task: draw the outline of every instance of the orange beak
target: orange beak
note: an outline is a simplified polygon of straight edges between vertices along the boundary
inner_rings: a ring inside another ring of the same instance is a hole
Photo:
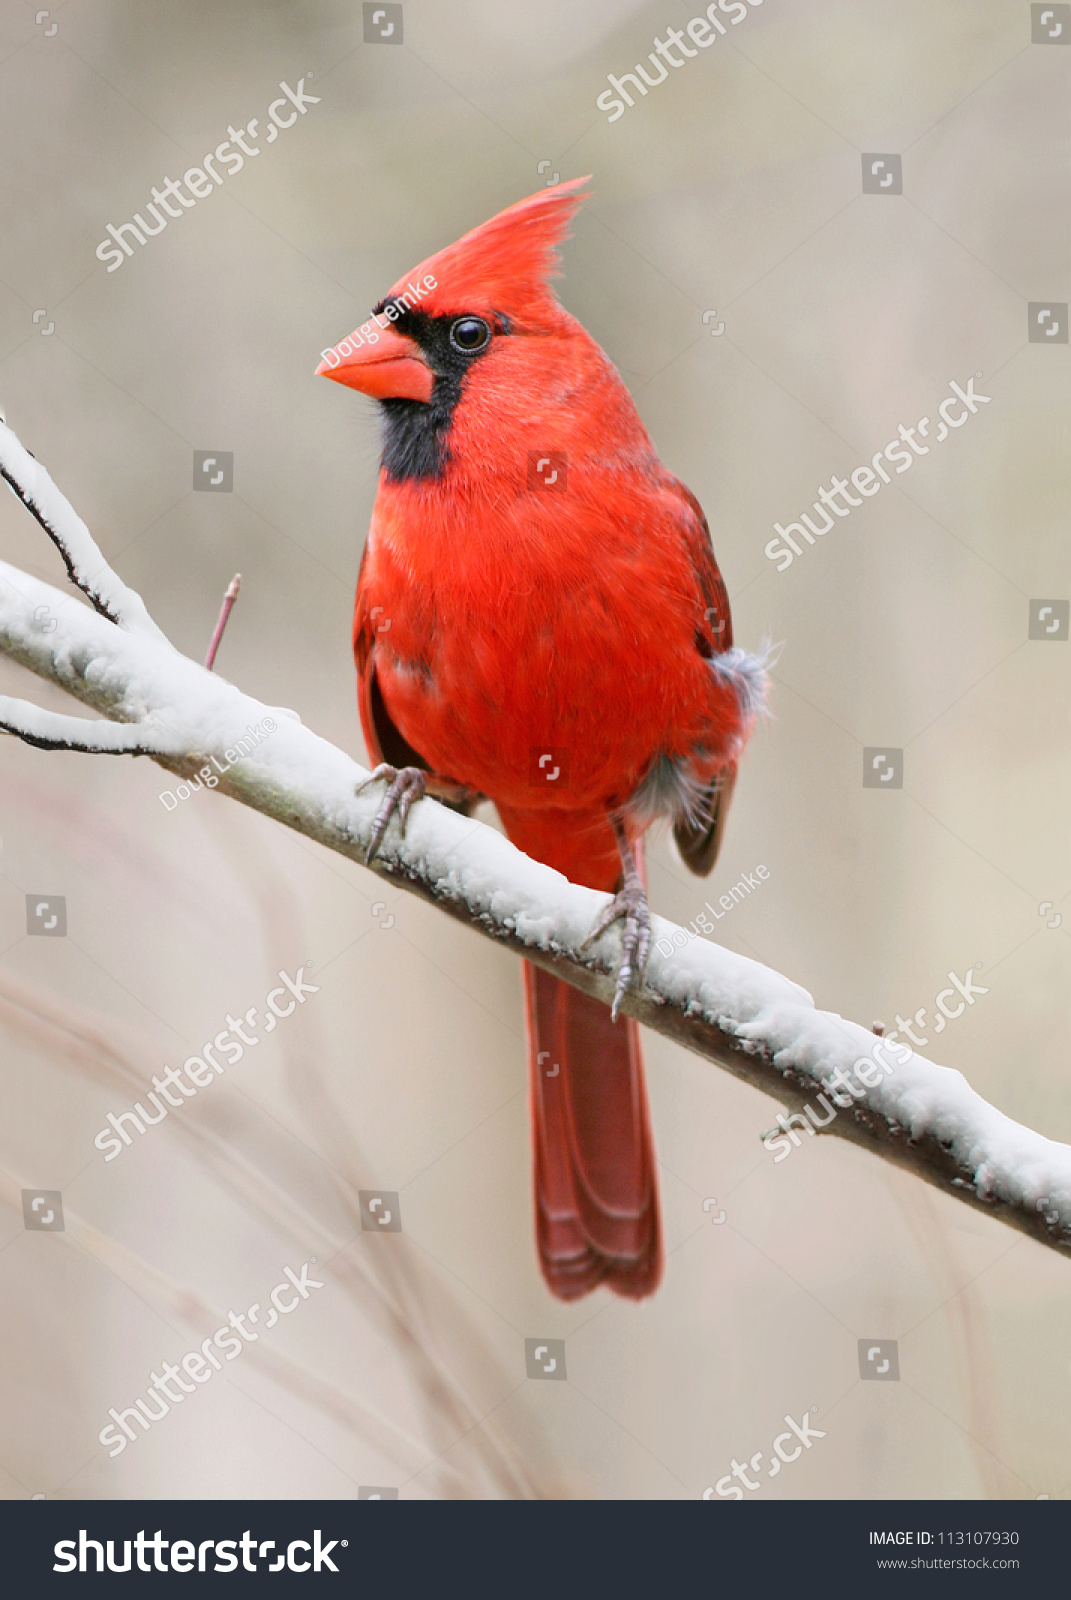
[[[316,375],[323,375],[377,399],[404,398],[428,403],[432,396],[434,376],[424,360],[418,345],[410,338],[373,321],[364,325],[330,350],[322,352],[323,359],[316,370]]]

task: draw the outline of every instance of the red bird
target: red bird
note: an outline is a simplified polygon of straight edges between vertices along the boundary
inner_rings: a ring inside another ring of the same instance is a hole
[[[699,502],[661,463],[621,378],[604,353],[552,293],[557,248],[581,199],[582,178],[545,189],[500,213],[399,280],[363,326],[325,355],[318,372],[380,401],[383,425],[382,468],[358,584],[353,638],[365,741],[388,791],[373,832],[373,856],[395,809],[403,829],[409,807],[428,790],[466,812],[482,797],[493,799],[510,840],[528,855],[613,898],[589,938],[623,918],[623,948],[613,1011],[530,964],[525,964],[538,1245],[543,1273],[554,1294],[569,1301],[602,1284],[636,1299],[653,1292],[662,1272],[658,1193],[637,1023],[616,1013],[629,984],[642,973],[651,934],[642,874],[641,834],[658,817],[670,818],[684,862],[703,875],[714,865],[741,750],[766,688],[762,660],[733,647],[728,601]]]

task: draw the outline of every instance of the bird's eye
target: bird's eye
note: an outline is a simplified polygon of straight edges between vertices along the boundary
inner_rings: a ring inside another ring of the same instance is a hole
[[[475,353],[484,349],[490,340],[491,330],[488,324],[481,319],[473,316],[465,316],[454,322],[450,330],[450,339],[455,348],[466,354]]]

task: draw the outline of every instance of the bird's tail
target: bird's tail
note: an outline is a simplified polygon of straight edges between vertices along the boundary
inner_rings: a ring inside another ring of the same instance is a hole
[[[639,1299],[654,1292],[660,1280],[663,1262],[655,1163],[637,1024],[626,1016],[612,1023],[608,1007],[544,971],[525,962],[537,1239],[542,1270],[552,1293],[564,1300],[576,1299],[602,1283],[622,1296]]]

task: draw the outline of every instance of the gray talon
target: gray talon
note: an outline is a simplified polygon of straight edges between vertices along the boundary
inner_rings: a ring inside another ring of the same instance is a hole
[[[623,886],[599,917],[594,927],[580,944],[581,951],[596,939],[618,920],[624,919],[621,956],[614,999],[611,1008],[612,1019],[616,1021],[621,1003],[635,974],[638,979],[642,977],[649,952],[651,937],[650,916],[646,893],[640,880],[631,848],[623,829],[615,819],[613,823],[623,866]]]
[[[375,782],[381,780],[388,783],[387,793],[373,823],[370,845],[366,854],[366,865],[370,865],[377,854],[392,815],[397,810],[400,829],[404,833],[409,812],[414,802],[426,795],[426,778],[423,770],[413,767],[397,769],[388,763],[380,763],[370,776],[355,788],[356,795]]]

